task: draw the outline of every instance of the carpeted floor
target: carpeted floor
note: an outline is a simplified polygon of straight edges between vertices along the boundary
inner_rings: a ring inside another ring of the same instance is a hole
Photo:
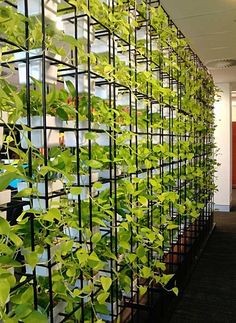
[[[232,323],[236,322],[236,211],[229,212],[231,213],[216,212],[215,216],[216,228],[209,240],[206,247],[180,300],[169,323]],[[232,209],[236,210],[236,202]]]

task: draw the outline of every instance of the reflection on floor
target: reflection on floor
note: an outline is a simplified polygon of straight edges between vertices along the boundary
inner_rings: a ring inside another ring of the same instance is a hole
[[[174,312],[170,321],[172,323],[232,323],[236,322],[236,190],[233,190],[234,201],[233,205],[233,209],[230,213],[216,212],[215,215],[216,228],[209,240],[207,245],[185,290]]]

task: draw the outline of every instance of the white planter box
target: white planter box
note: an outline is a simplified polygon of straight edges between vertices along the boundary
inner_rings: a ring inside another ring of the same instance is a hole
[[[36,270],[36,275],[39,276],[48,277],[48,269],[47,267],[39,266],[39,264],[47,266],[48,264],[48,252],[46,248],[45,248],[43,252],[40,256],[38,260],[38,265],[37,264],[35,268]],[[52,262],[54,261],[54,257],[57,250],[60,246],[60,243],[59,243],[50,247],[50,251]],[[61,263],[57,263],[51,267],[52,271],[61,269],[62,265]],[[29,274],[33,274],[33,271],[31,266],[29,265],[25,265],[26,273]]]
[[[60,180],[57,180],[53,181],[48,181],[48,193],[50,194],[57,191],[61,190],[63,187],[63,185],[61,181]],[[45,182],[34,183],[33,187],[36,188],[39,194],[39,196],[45,196]],[[29,187],[29,183],[25,182],[20,182],[17,184],[18,192],[19,192],[23,190],[24,189]]]
[[[48,277],[49,273],[48,275],[48,268],[46,267],[41,266],[37,265],[36,264],[35,271],[36,269],[36,274],[37,276]],[[25,269],[27,274],[31,274],[31,275],[33,274],[33,270],[32,270],[31,266],[27,265],[25,265]],[[61,269],[62,265],[59,263],[54,265],[53,265],[51,269],[53,270],[51,271],[57,270],[57,271]]]
[[[80,175],[80,184],[83,185],[89,185],[89,176],[88,174],[84,175],[86,174],[82,175]],[[91,173],[91,182],[93,183],[97,181],[98,181],[99,177],[99,172],[97,171]],[[76,174],[72,174],[72,175],[74,178],[73,184],[77,184],[77,176]]]
[[[158,129],[152,129],[152,134],[151,139],[152,137],[152,143],[155,144],[160,144],[161,142],[161,137],[159,133],[161,131]]]
[[[99,97],[105,100],[109,100],[109,85],[103,85],[99,86],[96,86],[95,89],[95,96]],[[113,92],[113,87],[111,87],[111,100],[113,100],[113,96],[114,90]]]
[[[64,316],[60,315],[60,313],[65,313],[66,306],[67,306],[66,302],[60,301],[53,309],[53,322],[55,323],[59,323],[63,320]],[[50,319],[49,317],[49,321],[50,323]]]
[[[68,235],[70,238],[78,238],[79,236],[79,231],[76,229],[72,227],[64,227],[63,230],[64,234]]]
[[[34,147],[39,148],[43,148],[44,146],[44,134],[43,129],[32,129],[31,132],[31,142]],[[53,129],[47,129],[47,147],[59,146],[59,130]],[[31,128],[42,126],[43,126],[43,117],[41,116],[32,116],[31,119]],[[28,144],[26,138],[28,138],[28,131],[24,130],[22,130],[20,134],[21,142],[21,146],[24,150],[28,148]],[[58,120],[57,118],[53,116],[47,115],[46,118],[46,126],[49,127],[57,127],[58,125]],[[18,120],[18,123],[25,125],[27,125],[27,117],[23,117]]]
[[[33,49],[29,51],[29,58],[30,56],[29,65],[29,76],[41,81],[43,80],[43,65],[42,58],[33,58],[40,55],[42,55],[42,49],[40,48],[36,48],[38,49]],[[46,58],[45,63],[45,79],[46,83],[55,84],[57,81],[57,64],[52,65],[50,60]],[[24,62],[19,62],[15,64],[17,64],[19,77],[19,83],[22,84],[26,84],[26,63]],[[26,53],[27,52],[24,51],[16,53],[14,55],[15,60],[26,59]],[[60,59],[60,55],[54,55],[54,58],[59,59]],[[31,78],[29,80],[32,85],[33,81]],[[51,56],[52,57],[49,53],[45,53]]]
[[[146,36],[147,38],[148,36],[146,33],[146,29],[144,26],[143,28],[137,29],[136,32],[136,39],[139,40],[146,40]]]
[[[10,202],[11,200],[11,190],[2,190],[4,191],[0,191],[0,205],[6,204]]]
[[[135,137],[132,131],[133,129],[130,130],[130,126],[129,125],[127,126],[121,126],[120,129],[123,132],[117,135],[119,136],[116,137],[120,138],[117,140],[117,145],[130,145],[130,139],[132,143],[135,143]]]
[[[1,116],[0,121],[0,123],[7,123],[8,121],[8,113],[4,111],[0,111]],[[0,126],[0,149],[2,148],[4,135],[4,127],[2,126]]]
[[[118,93],[116,103],[117,107],[118,105],[125,106],[129,106],[130,104],[130,97],[129,93]],[[133,95],[131,95],[131,106],[134,107],[135,105],[135,99]]]
[[[62,1],[58,0],[44,0],[44,13],[45,17],[53,21],[56,21],[57,13],[57,5]],[[42,9],[41,0],[28,0],[28,15],[31,16],[37,16],[42,14]],[[23,0],[17,0],[17,11],[22,14],[25,15],[25,1]]]
[[[101,124],[99,125],[95,123],[94,126],[95,129],[100,129],[105,131],[103,132],[97,132],[96,134],[97,136],[95,140],[96,143],[101,146],[109,146],[110,144],[110,137],[108,131],[109,131],[109,127],[107,125],[103,124]]]
[[[75,37],[75,20],[73,14],[70,13],[62,16],[63,25],[63,29],[65,34],[68,35]],[[82,16],[84,17],[78,17],[77,20],[77,39],[87,40],[88,38],[88,21],[87,16]],[[93,42],[95,38],[95,34],[94,29],[92,25],[89,26],[90,36],[90,43],[92,43]]]
[[[80,195],[78,196],[79,195],[74,195],[70,193],[68,195],[68,200],[73,200],[77,201],[79,196],[80,196],[81,201],[82,200],[86,200],[90,198],[89,189],[89,187],[81,187],[82,189],[82,191]],[[94,197],[97,192],[93,187],[91,193],[92,193],[92,197]]]
[[[100,178],[109,179],[110,177],[110,170],[108,169],[104,169],[106,170],[100,170],[99,172],[99,176]],[[116,176],[120,176],[122,172],[120,167],[117,167],[116,170]],[[115,177],[115,172],[113,168],[112,171],[111,176],[114,177]]]
[[[7,213],[5,210],[4,212],[0,212],[0,217],[4,218],[6,221],[7,217]]]
[[[63,187],[63,183],[59,180],[55,180],[57,181],[49,181],[48,184],[48,194],[61,190]],[[46,211],[46,200],[37,198],[33,198],[33,202],[32,200],[33,205],[33,209],[38,210]],[[56,196],[58,197],[50,197],[48,200],[48,208],[58,208],[59,206],[60,200],[60,196]],[[45,196],[45,182],[42,182],[34,184],[34,188],[36,188],[38,192],[39,196]],[[19,182],[17,185],[18,192],[22,191],[24,189],[29,187],[29,183],[25,182]],[[22,198],[23,201],[30,201],[30,198]]]
[[[109,40],[106,38],[101,40],[96,38],[94,42],[91,46],[91,51],[97,54],[104,53],[109,53]],[[111,56],[112,54],[113,56],[113,43],[111,40],[110,45]],[[117,42],[115,42],[114,45],[115,45],[114,49],[115,51],[115,55],[117,55]]]
[[[78,77],[78,94],[88,93],[89,91],[88,76],[85,74],[79,74]],[[65,89],[69,92],[67,87],[66,85],[66,81],[70,80],[75,87],[76,87],[75,82],[75,77],[73,76],[68,75],[63,77],[64,79],[64,85]],[[90,94],[94,94],[95,92],[95,83],[94,79],[90,79]]]
[[[129,62],[129,52],[127,51],[128,52],[123,52],[119,53],[118,51],[117,55],[120,61],[124,62],[126,66],[129,66],[129,63],[131,67],[135,67],[135,58],[133,53],[131,53],[131,57]]]
[[[143,100],[137,100],[137,110],[146,110],[147,108],[147,103],[148,105],[147,101]]]
[[[110,183],[109,182],[107,183],[103,183],[101,188],[100,188],[96,190],[100,193],[106,190],[109,190],[110,188]]]
[[[64,134],[64,143],[65,147],[77,147],[76,132],[77,131],[65,131]],[[78,135],[79,139],[78,145],[80,146],[84,146],[88,144],[88,140],[85,137],[85,136],[88,131],[89,130],[83,130],[85,131],[80,131],[78,132],[79,136]],[[76,122],[75,120],[71,120],[69,121],[63,121],[63,127],[66,128],[76,128]],[[85,121],[79,121],[78,127],[80,128],[78,129],[84,128],[88,128],[88,120],[83,120]]]

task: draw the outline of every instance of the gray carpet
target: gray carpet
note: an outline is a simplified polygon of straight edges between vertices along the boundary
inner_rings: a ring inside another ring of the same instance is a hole
[[[170,321],[172,323],[232,323],[236,322],[236,212],[225,213],[221,212],[216,212],[215,216],[216,228],[208,242],[206,247],[180,300],[174,312]]]

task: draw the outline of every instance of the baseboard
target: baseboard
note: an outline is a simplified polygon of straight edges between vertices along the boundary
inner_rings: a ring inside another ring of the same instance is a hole
[[[215,212],[216,211],[225,212],[230,212],[230,205],[223,205],[215,204],[214,207]]]

